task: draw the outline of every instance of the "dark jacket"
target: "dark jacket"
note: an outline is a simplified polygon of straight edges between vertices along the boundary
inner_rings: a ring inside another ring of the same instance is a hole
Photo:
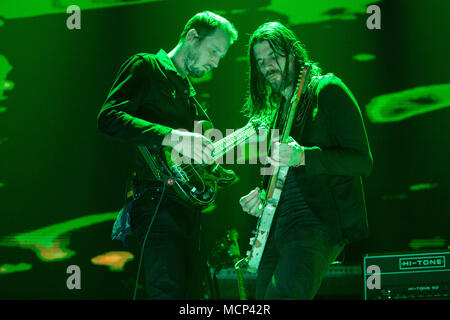
[[[371,173],[373,161],[364,124],[360,110],[356,100],[350,91],[341,80],[332,74],[315,78],[309,93],[311,98],[309,102],[302,106],[307,109],[304,115],[307,119],[303,128],[299,127],[299,121],[295,121],[291,130],[291,135],[300,145],[305,146],[305,166],[294,168],[296,179],[307,203],[319,219],[334,232],[334,238],[347,244],[368,237],[368,225],[362,179]]]

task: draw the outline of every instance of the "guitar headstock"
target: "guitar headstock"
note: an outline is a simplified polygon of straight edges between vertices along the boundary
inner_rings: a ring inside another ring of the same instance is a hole
[[[307,87],[306,85],[302,85],[307,81],[308,81],[311,68],[309,64],[305,64],[304,68],[302,70],[299,74],[297,80],[295,89],[294,94],[292,97],[291,104],[298,103],[302,94],[303,94]]]

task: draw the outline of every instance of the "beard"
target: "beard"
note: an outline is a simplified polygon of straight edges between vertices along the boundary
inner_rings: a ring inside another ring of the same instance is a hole
[[[282,77],[281,72],[276,70],[274,70],[270,72],[267,72],[264,76],[266,80],[274,91],[278,91],[280,88],[281,83],[280,80]],[[273,74],[273,78],[272,76]]]
[[[283,72],[278,71],[274,71],[274,72],[267,74],[266,79],[272,89],[275,93],[280,94],[287,88],[288,88],[293,85],[293,81]],[[272,78],[269,76],[273,74],[277,74]]]
[[[206,72],[206,70],[200,68],[195,66],[192,66],[192,67],[188,69],[191,76],[195,78],[199,78],[203,77]]]
[[[205,69],[196,65],[199,59],[199,55],[198,52],[190,51],[187,56],[185,60],[185,67],[191,77],[200,78],[206,73]]]

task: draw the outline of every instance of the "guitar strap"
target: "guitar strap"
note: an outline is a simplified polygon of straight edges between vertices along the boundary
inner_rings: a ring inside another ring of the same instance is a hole
[[[194,94],[190,95],[189,99],[190,98],[192,98],[193,102],[194,102],[194,106],[196,110],[196,114],[198,117],[198,110],[200,110],[208,121],[212,123],[213,123],[207,114],[206,111],[197,100],[195,97],[195,91],[194,89]],[[188,83],[190,87],[190,88],[194,88],[193,87],[188,77],[186,77]]]
[[[320,77],[316,76],[311,78],[311,80],[309,83],[301,102],[300,108],[297,109],[296,116],[294,120],[292,128],[292,133],[301,141],[297,141],[300,145],[303,137],[304,131],[306,126],[310,121],[313,115],[313,112],[316,105],[317,100],[315,99],[318,86],[319,85]]]

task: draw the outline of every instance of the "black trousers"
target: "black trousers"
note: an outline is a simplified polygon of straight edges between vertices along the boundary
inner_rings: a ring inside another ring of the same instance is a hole
[[[145,248],[143,252],[141,269],[143,273],[145,293],[147,299],[161,300],[184,299],[199,299],[201,289],[202,269],[199,249],[200,211],[181,205],[174,197],[166,193],[163,198],[155,217],[147,238]],[[153,188],[144,194],[142,198],[136,200],[131,213],[131,229],[142,247],[150,223],[155,213],[156,208],[161,195],[160,188]]]
[[[294,299],[309,300],[314,298],[330,265],[339,255],[343,249],[343,245],[333,242],[326,229],[320,223],[303,200],[301,194],[297,194],[295,204],[283,201],[285,205],[278,208],[272,226],[257,275],[256,290],[256,299],[264,299],[289,300]]]

